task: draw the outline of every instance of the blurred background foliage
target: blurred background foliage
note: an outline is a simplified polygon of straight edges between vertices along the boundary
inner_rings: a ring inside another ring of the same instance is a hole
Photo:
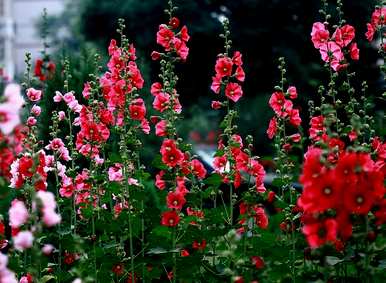
[[[329,74],[324,68],[319,53],[313,46],[310,39],[310,33],[313,22],[322,20],[318,12],[321,4],[318,0],[175,0],[179,8],[175,15],[187,26],[192,39],[189,43],[190,53],[186,63],[179,67],[178,73],[180,77],[178,88],[184,108],[185,119],[181,124],[181,134],[185,136],[192,135],[196,141],[200,135],[205,141],[212,131],[216,132],[220,113],[210,110],[210,101],[217,98],[210,90],[211,79],[217,54],[223,50],[223,41],[217,36],[221,31],[220,17],[230,18],[234,50],[242,51],[246,74],[243,97],[238,106],[240,111],[239,128],[241,135],[254,135],[257,153],[263,155],[268,154],[270,150],[265,132],[272,114],[268,107],[268,100],[274,86],[274,82],[278,81],[277,58],[284,55],[288,64],[288,73],[289,83],[297,87],[299,95],[298,101],[305,129],[308,121],[307,104],[308,99],[318,100],[317,91],[319,85],[328,78]],[[71,57],[75,71],[81,74],[79,78],[83,79],[87,68],[79,62],[87,62],[95,49],[103,58],[102,63],[107,62],[107,47],[111,38],[117,38],[116,28],[118,18],[125,18],[127,27],[126,34],[137,48],[138,62],[146,82],[147,91],[152,82],[156,81],[159,68],[158,62],[151,62],[150,53],[158,48],[156,44],[156,34],[159,24],[166,23],[167,19],[163,12],[167,4],[167,0],[85,0],[79,1],[73,0],[68,3],[66,11],[59,17],[49,17],[50,34],[54,37],[54,46],[67,48],[67,54],[58,51],[59,59],[66,55]],[[369,94],[379,90],[381,75],[377,66],[378,55],[376,48],[367,42],[364,35],[367,23],[376,4],[376,0],[345,0],[343,5],[347,22],[356,28],[356,40],[360,49],[360,61],[351,66],[360,79],[357,80],[358,90],[362,79],[369,83]],[[77,93],[81,93],[81,80],[77,79],[71,86]],[[59,38],[55,37],[56,31],[63,28],[67,30],[66,36]],[[144,97],[151,103],[151,93],[144,93]],[[330,13],[335,13],[333,4]],[[383,106],[377,106],[381,111]]]

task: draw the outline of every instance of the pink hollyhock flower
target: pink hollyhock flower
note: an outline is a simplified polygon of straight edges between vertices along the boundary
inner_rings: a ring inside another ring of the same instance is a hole
[[[39,101],[40,100],[42,96],[42,92],[41,90],[37,90],[33,88],[29,88],[28,90],[27,88],[27,97],[28,97],[30,101],[35,102]]]
[[[173,46],[176,51],[177,55],[183,60],[185,61],[187,58],[189,52],[189,48],[187,46],[185,42],[180,39],[175,37],[174,39],[173,37],[172,44]]]
[[[66,93],[64,96],[63,94],[63,99],[65,102],[65,103],[69,104],[74,101],[76,100],[76,99],[73,93],[71,92]]]
[[[275,117],[273,117],[270,121],[267,131],[267,136],[268,134],[269,139],[271,139],[276,135],[277,131],[277,121]]]
[[[183,206],[186,202],[186,200],[184,197],[184,195],[177,192],[169,192],[166,199],[168,208],[173,209],[181,210]]]
[[[236,69],[235,73],[235,77],[238,81],[243,82],[244,82],[245,78],[245,73],[242,67],[240,66],[239,65]]]
[[[31,110],[31,114],[33,114],[35,116],[40,116],[41,112],[41,107],[37,105],[33,105],[32,109]]]
[[[311,35],[311,39],[314,45],[314,47],[318,49],[323,45],[329,40],[329,31],[327,30],[326,29],[323,23],[317,22],[313,24]]]
[[[292,141],[296,143],[300,142],[301,138],[301,135],[299,133],[295,133],[297,134],[294,134],[288,137],[292,140]]]
[[[41,201],[42,203],[43,209],[49,209],[53,210],[56,209],[57,204],[56,203],[54,194],[52,192],[44,191],[38,191],[36,195]]]
[[[58,113],[58,117],[59,121],[61,121],[65,119],[65,112],[63,111],[59,111]]]
[[[207,171],[204,166],[199,160],[195,159],[194,158],[191,162],[192,172],[198,179],[204,179],[206,175]]]
[[[375,30],[372,24],[368,23],[367,24],[367,33],[366,31],[365,35],[367,39],[367,40],[371,42],[373,39],[375,32]]]
[[[242,97],[243,93],[241,86],[237,83],[228,83],[225,89],[225,95],[234,102],[236,102]]]
[[[25,102],[21,94],[20,86],[17,84],[15,84],[11,83],[6,86],[4,90],[4,97],[6,98],[6,102],[10,103],[11,104],[16,108],[14,109],[19,109],[23,106]]]
[[[289,113],[290,123],[291,124],[296,127],[300,126],[301,123],[301,119],[299,114],[299,110],[297,109],[291,109]]]
[[[166,120],[162,120],[158,122],[155,127],[155,132],[157,136],[166,136],[167,134],[167,122]]]
[[[349,25],[346,24],[340,28],[337,28],[333,36],[333,39],[334,37],[336,43],[342,47],[344,47],[346,46],[354,39],[355,35],[355,29],[353,26]]]
[[[232,59],[228,57],[221,57],[217,59],[215,67],[216,75],[217,76],[218,76],[221,78],[225,76],[231,76],[233,63]]]
[[[296,99],[298,94],[297,95],[297,90],[295,86],[291,86],[287,89],[287,93],[288,93],[290,98],[292,99]]]
[[[156,96],[163,92],[162,90],[163,88],[162,84],[160,82],[156,82],[152,84],[151,89],[150,91],[153,96]]]
[[[34,238],[31,232],[29,231],[22,231],[17,234],[17,235],[13,237],[14,246],[16,250],[23,251],[28,248],[32,247]]]
[[[269,104],[276,114],[280,117],[287,117],[289,112],[292,110],[293,105],[292,101],[285,99],[284,93],[280,92],[274,92],[271,96],[270,101],[269,99]]]
[[[155,186],[160,190],[164,190],[166,186],[166,182],[161,178],[163,177],[165,173],[164,171],[160,171],[156,176]]]
[[[242,55],[239,51],[235,51],[233,56],[232,58],[232,62],[237,66],[241,66],[243,64],[242,59]]]
[[[381,8],[376,8],[372,15],[371,19],[371,23],[375,26],[381,25],[385,25],[386,23],[386,7],[379,7]]]
[[[49,227],[55,226],[61,222],[61,216],[54,211],[56,210],[49,208],[44,208],[43,211],[43,221],[46,226]]]
[[[27,222],[29,215],[28,211],[24,203],[24,202],[23,202],[16,199],[11,202],[11,207],[9,210],[9,216],[10,226],[13,228],[19,228],[19,227]]]
[[[45,244],[42,248],[42,253],[46,255],[47,256],[51,254],[54,250],[55,249],[53,245],[49,244]]]
[[[53,98],[54,102],[58,103],[58,102],[62,101],[63,97],[63,95],[58,91],[56,91],[54,96]]]
[[[153,61],[156,61],[160,59],[161,57],[161,53],[154,51],[151,53],[151,57]]]
[[[29,116],[31,117],[28,117],[26,122],[27,126],[32,126],[36,125],[37,121],[35,117]]]
[[[91,87],[89,82],[85,82],[87,83],[84,83],[84,87],[82,93],[82,94],[85,99],[89,99],[89,98],[91,94]]]
[[[155,98],[153,102],[153,108],[161,112],[165,111],[169,105],[170,101],[170,96],[168,93],[160,92]]]
[[[122,166],[123,165],[119,163],[115,163],[114,166],[109,168],[108,171],[109,181],[113,181],[120,182],[123,180]]]
[[[222,81],[221,76],[217,75],[213,77],[212,78],[211,90],[215,93],[218,94],[220,92],[221,86]]]
[[[321,45],[319,50],[323,61],[328,62],[332,62],[330,61],[335,60],[339,61],[343,59],[345,57],[344,56],[339,45],[332,41],[329,41],[328,43]]]
[[[349,48],[350,56],[352,60],[359,60],[359,50],[357,46],[357,43],[352,43]]]
[[[7,102],[9,103],[4,103],[0,104],[0,129],[3,134],[7,135],[11,133],[14,129],[16,126],[20,124],[20,118],[18,113],[19,109],[17,105]]]
[[[190,37],[188,34],[188,30],[186,26],[184,26],[181,28],[180,35],[181,39],[186,42],[189,41]]]
[[[63,184],[62,186],[59,190],[59,192],[60,196],[68,198],[71,198],[75,190],[75,188],[73,184],[71,183],[69,184],[65,184],[67,185]]]
[[[146,119],[142,119],[141,122],[141,127],[142,131],[146,134],[149,134],[150,132],[150,125],[148,120]]]

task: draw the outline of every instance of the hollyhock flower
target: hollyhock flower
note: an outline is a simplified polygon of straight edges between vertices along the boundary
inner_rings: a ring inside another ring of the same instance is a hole
[[[291,124],[296,127],[299,127],[301,123],[302,120],[301,119],[299,114],[299,110],[297,109],[291,109],[289,112],[290,124]]]
[[[255,214],[254,218],[255,218],[256,225],[263,229],[266,229],[268,226],[268,218],[265,212],[264,208],[260,207],[254,207],[253,209]]]
[[[334,42],[332,41],[330,41],[325,44],[322,45],[319,50],[321,55],[322,60],[326,62],[330,62],[330,63],[335,60],[336,61],[340,61],[344,59],[344,56],[340,46]]]
[[[161,112],[161,113],[167,109],[170,103],[170,96],[168,93],[162,92],[163,93],[159,93],[155,98],[153,102],[153,108]]]
[[[13,237],[14,246],[16,250],[22,251],[31,247],[32,247],[34,238],[31,232],[29,231],[22,231],[17,234],[17,235]]]
[[[58,113],[58,117],[59,121],[61,121],[65,119],[65,112],[63,111],[59,111]]]
[[[192,248],[196,250],[205,250],[206,246],[206,240],[204,239],[200,242],[199,242],[195,240],[192,244]]]
[[[25,202],[23,202],[16,199],[12,201],[11,206],[9,210],[9,216],[10,226],[13,228],[18,228],[27,222],[29,215],[28,211],[24,203]]]
[[[137,98],[132,101],[129,107],[129,110],[131,119],[136,120],[142,120],[145,118],[146,112],[146,108],[144,102],[142,98]]]
[[[174,167],[181,162],[182,162],[184,157],[182,152],[177,148],[175,140],[167,139],[165,140],[164,140],[160,150],[161,156],[162,154],[162,159],[163,163],[167,165],[167,166]]]
[[[211,90],[215,93],[218,94],[220,92],[222,80],[221,76],[217,75],[213,77],[212,78]]]
[[[160,121],[156,124],[155,129],[156,136],[166,136],[167,134],[167,125],[168,125],[166,120],[162,120]]]
[[[180,218],[176,211],[174,210],[170,210],[172,211],[166,211],[162,213],[161,224],[164,226],[172,227],[177,226],[180,220]]]
[[[40,100],[42,96],[42,92],[41,90],[37,90],[33,88],[29,88],[28,90],[27,88],[27,92],[26,94],[30,101],[35,102],[39,101]]]
[[[142,119],[141,122],[141,127],[142,131],[146,134],[149,134],[150,132],[150,125],[148,120],[146,119]]]
[[[41,107],[37,105],[33,105],[33,107],[31,109],[31,114],[35,115],[36,116],[40,116],[41,112]]]
[[[75,186],[71,183],[70,184],[64,185],[63,184],[59,190],[59,192],[60,196],[68,198],[71,198],[75,190]]]
[[[31,117],[28,117],[26,122],[27,126],[32,126],[36,125],[37,121],[35,117],[29,116]]]
[[[317,248],[323,245],[328,242],[333,244],[336,240],[337,236],[337,230],[338,226],[336,220],[330,218],[320,222],[316,222],[306,223],[303,227],[302,231],[306,236],[307,241],[311,248]]]
[[[163,92],[163,87],[161,83],[157,82],[156,82],[152,84],[151,89],[150,91],[153,96],[157,96]]]
[[[223,105],[220,101],[212,101],[211,106],[212,108],[216,110],[220,109]]]
[[[227,164],[227,160],[226,156],[216,156],[214,159],[213,164],[213,168],[214,166],[215,171],[220,173],[224,172]]]
[[[357,43],[352,43],[349,48],[350,56],[352,60],[359,60],[359,50],[357,46]]]
[[[125,271],[124,266],[122,263],[118,263],[120,264],[115,264],[112,268],[112,272],[119,276],[123,275]]]
[[[189,251],[185,249],[182,249],[180,253],[181,258],[182,257],[186,257],[190,255]]]
[[[176,192],[169,192],[166,199],[167,201],[167,207],[171,209],[174,209],[181,210],[186,201],[183,194]]]
[[[44,209],[48,209],[52,210],[56,209],[57,203],[56,205],[55,196],[52,192],[48,192],[40,191],[35,195],[41,200],[43,208]]]
[[[320,140],[321,136],[326,130],[325,126],[324,128],[324,123],[325,119],[321,114],[320,116],[316,116],[311,118],[310,124],[311,126],[309,130],[310,138],[317,141]]]
[[[251,259],[253,265],[255,265],[256,269],[261,269],[263,268],[265,264],[263,260],[260,256],[252,256]]]
[[[162,24],[159,26],[159,30],[157,33],[157,44],[158,44],[164,47],[166,51],[170,50],[170,48],[171,42],[174,37],[174,32],[169,29],[166,25]]]
[[[315,48],[318,49],[323,45],[329,40],[329,31],[327,30],[326,29],[324,24],[319,22],[317,22],[313,24],[313,25],[311,33],[311,39],[313,43]]]
[[[156,176],[155,186],[159,189],[162,190],[164,190],[166,186],[166,182],[161,178],[163,177],[165,173],[164,171],[160,171]]]
[[[373,13],[371,19],[371,23],[375,26],[381,25],[385,25],[386,23],[386,7],[378,7],[380,8],[376,8]]]
[[[297,134],[294,134],[288,137],[294,142],[297,143],[301,141],[301,135],[299,133],[295,133]]]
[[[109,181],[113,181],[120,182],[123,180],[122,166],[123,165],[119,163],[115,163],[113,167],[109,167],[108,171]]]
[[[169,22],[169,25],[174,29],[178,28],[180,24],[180,22],[178,18],[174,17],[172,17]]]
[[[274,116],[270,121],[268,128],[266,133],[267,133],[269,139],[271,139],[276,135],[277,131],[277,120]]]
[[[354,39],[355,35],[355,28],[352,26],[347,24],[339,28],[337,28],[333,36],[333,39],[334,37],[336,43],[342,47],[348,46],[350,42]]]
[[[282,92],[274,92],[271,96],[270,101],[269,99],[269,104],[276,114],[280,117],[284,117],[288,116],[288,113],[292,110],[293,104],[290,100],[287,100]]]
[[[352,131],[351,130],[348,134],[348,138],[349,136],[350,141],[352,141],[356,140],[358,136],[355,130]]]
[[[62,101],[63,97],[63,95],[58,91],[56,91],[54,96],[53,98],[54,102],[58,103],[58,102]]]
[[[257,160],[251,159],[250,162],[248,170],[248,172],[251,176],[255,177],[256,187],[257,192],[262,193],[266,191],[265,187],[264,186],[264,182],[265,172],[264,168]]]
[[[186,26],[183,26],[180,31],[180,36],[181,40],[183,40],[185,42],[189,41],[190,37],[188,34],[188,30]]]
[[[151,56],[152,60],[155,61],[159,60],[161,57],[161,53],[154,51],[152,51]]]
[[[10,83],[11,84],[7,84],[4,90],[4,96],[6,100],[6,102],[11,104],[13,105],[15,109],[20,109],[25,103],[25,102],[21,94],[21,90],[19,85],[18,84]]]
[[[304,156],[305,161],[304,162],[302,174],[300,178],[300,182],[305,186],[311,185],[318,180],[320,180],[323,175],[322,173],[326,170],[323,165],[321,161],[322,151],[320,148],[314,147],[309,147],[307,151]]]
[[[221,78],[225,76],[231,76],[232,72],[232,70],[233,62],[231,58],[225,56],[217,59],[215,67],[216,75],[217,76],[218,76]]]
[[[242,97],[243,93],[241,86],[237,83],[228,83],[225,89],[225,95],[234,102],[236,102]]]
[[[17,105],[10,103],[0,103],[0,134],[1,132],[8,136],[13,130],[14,130],[16,126],[20,124],[20,118],[18,113],[19,109],[20,108],[16,107]]]
[[[367,40],[371,42],[373,39],[375,32],[375,30],[372,24],[368,23],[367,24],[367,33],[366,31],[365,35],[367,39]]]
[[[173,38],[172,42],[172,46],[173,46],[177,54],[181,59],[185,61],[187,58],[189,51],[189,49],[184,41],[178,38]]]
[[[43,217],[42,219],[44,223],[47,227],[51,227],[56,225],[60,223],[61,221],[61,216],[58,214],[52,209],[48,208],[44,208],[43,211]]]
[[[192,172],[198,179],[204,179],[206,175],[207,171],[204,166],[199,160],[195,159],[194,158],[191,162]]]
[[[287,89],[287,93],[291,99],[296,99],[298,94],[297,95],[297,90],[295,86],[291,86]]]
[[[237,66],[241,66],[243,64],[242,59],[242,55],[239,51],[235,51],[233,56],[232,58],[232,62]]]
[[[235,77],[238,81],[243,82],[244,82],[245,78],[245,73],[242,67],[238,66],[236,69],[235,73]]]

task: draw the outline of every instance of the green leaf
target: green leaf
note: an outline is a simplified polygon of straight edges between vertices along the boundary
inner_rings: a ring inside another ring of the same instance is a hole
[[[327,264],[333,266],[341,262],[343,262],[343,260],[333,256],[326,256],[325,260]]]
[[[40,280],[40,282],[45,283],[50,281],[51,280],[56,280],[56,277],[52,275],[47,275],[43,276]]]
[[[153,160],[152,162],[152,166],[155,168],[157,168],[162,170],[166,170],[169,168],[162,162],[162,158],[160,154],[157,154]]]

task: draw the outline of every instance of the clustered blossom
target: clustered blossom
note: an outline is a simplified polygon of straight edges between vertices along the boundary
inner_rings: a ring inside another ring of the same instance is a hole
[[[383,182],[384,178],[384,174],[372,159],[368,153],[345,151],[342,150],[333,166],[326,166],[321,160],[323,151],[316,147],[310,147],[305,155],[305,161],[302,175],[300,179],[304,187],[301,197],[298,200],[298,205],[304,212],[302,219],[304,224],[303,231],[307,238],[309,245],[313,248],[319,247],[327,242],[334,244],[345,241],[351,237],[353,225],[350,220],[350,215],[366,215],[378,206],[380,206],[375,214],[381,215],[385,213],[384,211],[385,207],[381,205],[384,202],[385,190]],[[333,217],[326,215],[327,212],[332,210],[335,212]],[[384,217],[378,220],[381,224],[384,220]]]
[[[297,98],[298,94],[295,86],[290,86],[284,94],[282,91],[275,91],[271,96],[269,102],[270,108],[274,111],[275,115],[270,121],[268,126],[267,133],[269,139],[273,139],[277,134],[279,125],[283,125],[285,127],[287,124],[290,125],[297,130],[300,126],[302,121],[299,114],[300,114],[298,109],[294,108],[293,104],[293,100]],[[287,141],[286,139],[286,144],[282,145],[287,151],[291,148],[291,143],[299,143],[301,139],[300,133],[296,133],[289,136]]]
[[[238,223],[243,226],[236,231],[240,234],[245,233],[250,225],[250,224],[249,220],[252,219],[255,225],[262,229],[267,229],[269,221],[266,213],[264,207],[261,206],[257,204],[253,205],[249,205],[243,202],[239,204],[240,215],[240,219]]]
[[[35,63],[34,74],[34,76],[38,78],[41,82],[46,81],[46,80],[51,78],[55,72],[56,68],[56,66],[54,62],[50,61],[47,62],[42,60],[43,59],[37,59]]]
[[[4,100],[0,104],[0,134],[9,135],[20,123],[20,117],[19,113],[21,109],[24,104],[24,100],[21,95],[20,86],[16,84],[8,84],[4,91]]]
[[[370,23],[367,23],[367,31],[365,35],[368,41],[373,41],[374,36],[375,32],[379,30],[382,32],[383,28],[386,23],[385,17],[386,15],[386,7],[378,7],[380,8],[376,8],[372,14]],[[386,49],[385,45],[381,46],[384,50]]]
[[[349,53],[352,60],[359,60],[359,50],[356,43],[353,40],[355,36],[355,30],[353,26],[347,24],[343,26],[336,28],[335,32],[331,36],[326,23],[317,22],[313,24],[311,35],[311,39],[314,45],[314,47],[320,51],[320,54],[323,61],[329,64],[332,69],[337,72],[347,67],[347,61],[344,55],[345,52]]]
[[[0,253],[0,282],[15,283],[17,283],[18,282],[14,273],[7,268],[8,262],[8,256],[2,253]]]
[[[242,55],[239,51],[235,51],[233,57],[231,58],[224,54],[220,54],[216,62],[215,66],[215,70],[216,74],[212,79],[211,89],[214,93],[219,94],[222,88],[225,87],[225,93],[226,97],[236,103],[243,95],[243,91],[240,83],[245,81],[245,73],[243,69]],[[222,106],[220,101],[212,101],[212,108],[218,109]]]

